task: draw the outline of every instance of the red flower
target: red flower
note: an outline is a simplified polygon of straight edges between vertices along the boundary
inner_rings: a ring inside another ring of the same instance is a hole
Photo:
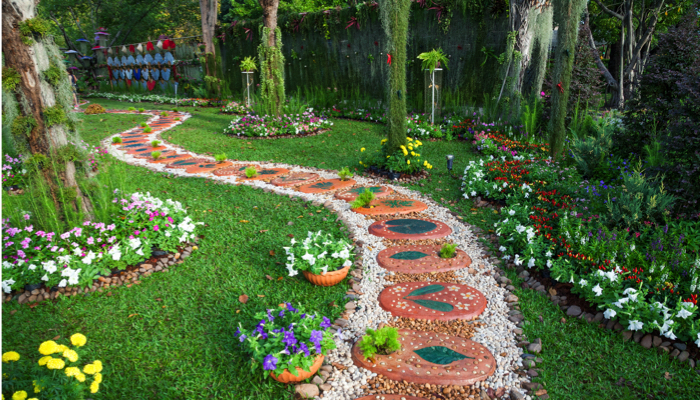
[[[389,54],[387,54],[388,58],[387,60],[387,64],[391,65],[392,59],[391,55]]]

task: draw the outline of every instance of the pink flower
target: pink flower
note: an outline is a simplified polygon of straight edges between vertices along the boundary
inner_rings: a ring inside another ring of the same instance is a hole
[[[156,224],[153,228],[154,231],[158,231],[159,230],[159,226],[157,225]]]
[[[173,219],[171,217],[167,217],[167,220],[171,223],[173,223]]]
[[[87,243],[91,245],[94,244],[94,239],[95,238],[91,237],[87,239]]]
[[[30,219],[30,215],[29,214],[25,214],[24,217],[25,220],[29,220]]]

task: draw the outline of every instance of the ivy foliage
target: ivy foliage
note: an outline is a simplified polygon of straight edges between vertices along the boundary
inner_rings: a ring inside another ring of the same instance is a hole
[[[52,126],[66,123],[68,120],[65,110],[59,105],[55,105],[53,106],[44,108],[43,113],[46,126],[48,128]]]
[[[33,116],[26,116],[20,115],[15,117],[11,124],[11,133],[16,136],[29,136],[34,128],[37,126],[37,123]]]
[[[261,80],[260,89],[260,99],[261,105],[265,111],[265,114],[279,116],[282,112],[285,100],[284,73],[284,57],[281,52],[282,44],[282,34],[279,26],[275,30],[275,46],[269,46],[267,39],[271,33],[269,28],[262,27],[262,36],[263,39],[258,47],[258,53],[260,61]]]
[[[20,75],[14,68],[8,67],[2,67],[2,90],[9,92],[13,92],[18,84],[20,83],[21,79]]]
[[[65,69],[58,65],[52,61],[48,69],[42,72],[42,76],[44,80],[45,80],[53,86],[58,87],[61,82],[67,75]]]

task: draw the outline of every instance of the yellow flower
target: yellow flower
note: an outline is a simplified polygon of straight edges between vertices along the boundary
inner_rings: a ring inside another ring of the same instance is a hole
[[[34,389],[34,393],[38,393],[40,392],[42,388],[41,387],[37,385],[36,381],[33,381]]]
[[[41,344],[39,348],[39,352],[43,355],[49,355],[53,354],[57,352],[58,345],[53,341],[46,341]]]
[[[406,137],[407,141],[411,141],[414,140],[410,137]]]
[[[410,165],[410,160],[407,160],[407,164]]]
[[[83,368],[83,372],[89,375],[92,375],[96,373],[96,368],[94,364],[88,364]]]
[[[56,358],[51,358],[47,363],[46,365],[48,369],[63,369],[65,365],[65,363],[62,359]]]
[[[77,376],[76,374],[76,378],[80,383],[85,382],[86,378],[86,376],[84,374],[80,373]]]
[[[428,164],[427,160],[425,160],[423,165],[425,166],[429,165]]]
[[[412,151],[411,150],[411,155],[414,156],[416,156],[416,153]]]
[[[410,144],[408,147],[408,150],[412,151],[413,149],[413,148]]]
[[[97,393],[99,389],[99,383],[95,382],[94,382],[90,385],[90,389],[91,393]]]
[[[41,366],[42,366],[46,365],[48,361],[52,359],[52,357],[50,356],[44,356],[38,360],[38,364]]]
[[[76,362],[78,359],[78,354],[73,350],[67,349],[69,350],[65,350],[62,355],[70,361],[72,362]]]
[[[364,152],[365,150],[364,146],[362,149],[361,147],[361,152]]]
[[[85,345],[87,340],[86,336],[82,335],[84,334],[77,333],[70,337],[71,342],[74,346],[81,347]]]
[[[12,397],[12,400],[25,400],[28,396],[28,395],[26,391],[18,391],[14,393]]]
[[[92,363],[95,365],[95,371],[99,373],[100,372],[102,371],[103,367],[102,362],[100,360],[96,360]]]
[[[17,361],[21,358],[20,357],[19,353],[13,351],[5,352],[2,356],[2,362],[6,363],[12,361]]]
[[[98,384],[102,383],[102,374],[100,373],[96,373],[94,376],[94,382],[97,382]]]
[[[387,159],[391,157],[392,156],[387,156]]]
[[[406,155],[407,157],[408,153],[404,148],[403,153],[405,157]]]
[[[66,367],[64,371],[67,377],[75,376],[81,374],[81,372],[79,368],[77,367]]]
[[[389,140],[387,139],[383,139],[382,141],[381,139],[381,144],[383,144],[387,142]]]

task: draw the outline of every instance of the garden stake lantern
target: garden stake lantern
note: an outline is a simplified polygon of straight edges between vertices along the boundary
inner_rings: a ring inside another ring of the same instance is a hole
[[[446,155],[447,164],[447,168],[451,173],[453,166],[453,162],[454,156],[450,154],[448,155]]]
[[[87,46],[89,41],[87,39],[81,38],[82,39],[78,39],[75,41],[80,43],[80,49],[82,54],[85,55],[87,52]]]
[[[426,70],[425,86],[426,85],[424,104],[430,104],[431,120],[430,119],[431,124],[435,124],[435,119],[440,117],[440,105],[442,81],[442,68],[436,68],[432,71]]]

